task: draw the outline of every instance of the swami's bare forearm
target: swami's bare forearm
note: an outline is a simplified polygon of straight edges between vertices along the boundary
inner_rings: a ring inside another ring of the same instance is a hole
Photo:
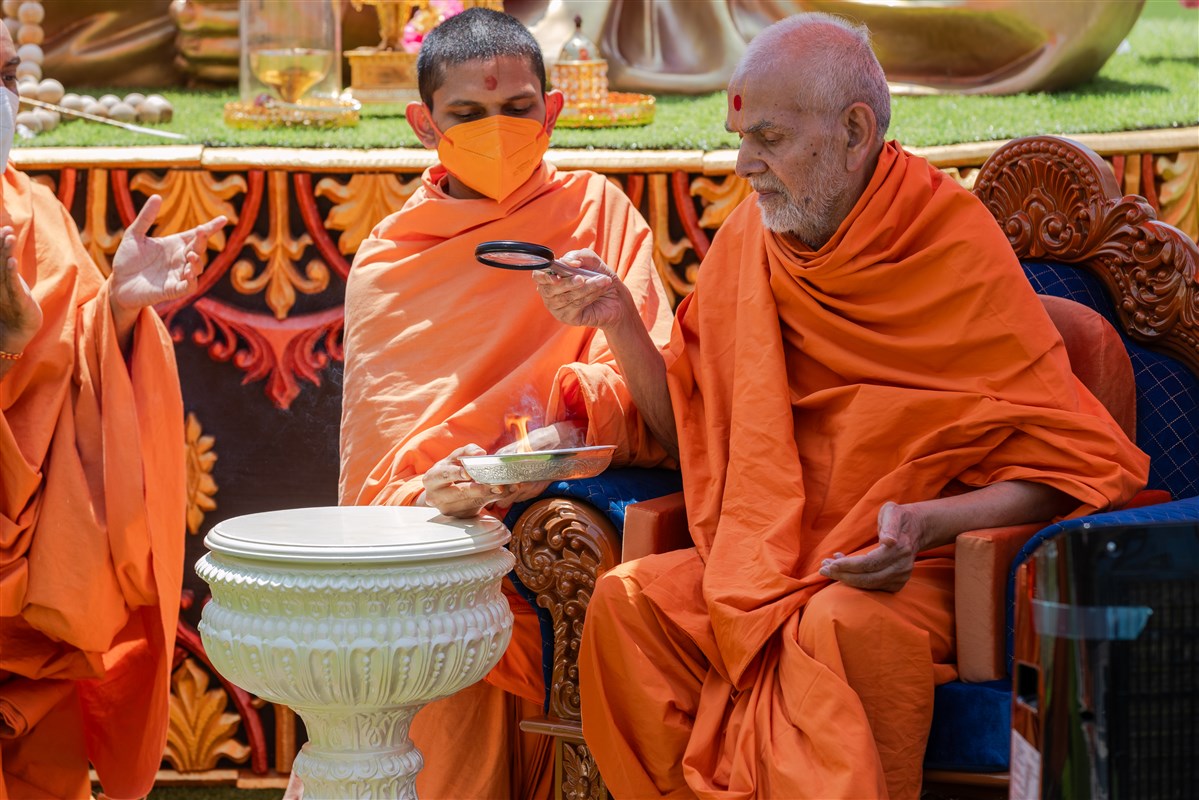
[[[956,495],[910,504],[909,508],[921,517],[924,537],[919,549],[926,549],[953,542],[957,535],[969,531],[1047,521],[1067,514],[1078,506],[1079,502],[1060,490],[1043,484],[1020,480],[1009,480]]]
[[[666,368],[662,354],[651,338],[635,308],[605,330],[609,346],[616,357],[619,367],[637,407],[650,430],[671,456],[678,459],[678,438],[666,380]]]

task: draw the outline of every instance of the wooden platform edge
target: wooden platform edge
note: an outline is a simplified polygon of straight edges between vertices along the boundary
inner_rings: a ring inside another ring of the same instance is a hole
[[[182,146],[114,147],[13,148],[10,159],[19,167],[36,169],[75,168],[203,168],[211,170],[266,169],[300,169],[315,172],[371,171],[376,172],[419,172],[434,162],[435,154],[428,150],[408,148],[358,150],[301,148]],[[553,149],[548,152],[547,159],[561,168],[589,168],[604,172],[653,171],[663,172],[680,171],[728,174],[735,169],[736,150],[673,150]],[[1166,153],[1199,150],[1199,126],[1094,134],[1060,132],[1105,156],[1134,152]],[[907,149],[941,167],[979,165],[1009,139]]]

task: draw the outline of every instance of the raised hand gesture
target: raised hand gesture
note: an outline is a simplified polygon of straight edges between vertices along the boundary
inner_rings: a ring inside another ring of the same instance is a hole
[[[560,259],[569,266],[580,267],[597,274],[592,277],[551,275],[548,270],[533,271],[532,277],[547,309],[557,319],[567,325],[605,328],[619,323],[630,313],[636,316],[627,290],[609,267],[590,249],[570,251]]]
[[[0,376],[7,372],[13,363],[33,338],[42,324],[42,312],[29,287],[19,273],[17,261],[15,257],[16,240],[11,227],[0,227],[0,353],[8,355],[0,358]]]
[[[160,195],[153,195],[146,202],[138,215],[126,231],[113,259],[111,281],[111,305],[118,336],[124,346],[140,311],[144,307],[186,296],[195,290],[202,267],[202,255],[207,247],[208,239],[226,224],[226,217],[220,216],[189,230],[163,237],[149,237],[147,233],[154,223],[162,203]]]

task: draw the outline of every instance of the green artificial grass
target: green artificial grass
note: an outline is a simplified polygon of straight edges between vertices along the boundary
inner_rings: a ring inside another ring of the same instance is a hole
[[[974,96],[894,97],[890,136],[915,147],[1004,139],[1033,134],[1098,133],[1199,125],[1199,10],[1183,8],[1176,0],[1151,0],[1129,35],[1125,51],[1114,54],[1093,81],[1065,92],[994,97]],[[402,115],[366,107],[359,126],[335,130],[277,129],[254,131],[231,129],[222,122],[223,105],[236,96],[233,90],[201,92],[163,91],[175,106],[175,119],[160,128],[186,135],[185,143],[213,146],[261,146],[323,148],[420,147]],[[590,130],[556,129],[552,141],[553,147],[637,150],[711,150],[736,148],[738,139],[724,130],[725,92],[700,97],[659,95],[655,122],[645,127]],[[119,146],[169,144],[174,142],[94,123],[74,122],[31,139],[18,141],[17,146]],[[88,93],[98,96],[110,90],[92,88]],[[120,96],[132,90],[111,90]]]

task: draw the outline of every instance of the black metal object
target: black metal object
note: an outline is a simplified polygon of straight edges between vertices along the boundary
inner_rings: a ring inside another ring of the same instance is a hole
[[[1017,626],[1033,623],[1036,636],[1018,636],[1014,689],[1016,707],[1031,713],[1039,730],[1022,732],[1039,754],[1039,797],[1048,799],[1179,800],[1199,796],[1199,524],[1153,523],[1113,527],[1086,527],[1044,542],[1027,565],[1031,613],[1017,619]],[[1020,760],[1013,752],[1014,773]]]
[[[553,250],[543,245],[526,242],[507,240],[494,240],[481,243],[475,248],[475,257],[479,262],[488,266],[504,269],[533,271],[545,269],[551,273],[571,276],[594,277],[599,273],[566,264],[555,257]]]

